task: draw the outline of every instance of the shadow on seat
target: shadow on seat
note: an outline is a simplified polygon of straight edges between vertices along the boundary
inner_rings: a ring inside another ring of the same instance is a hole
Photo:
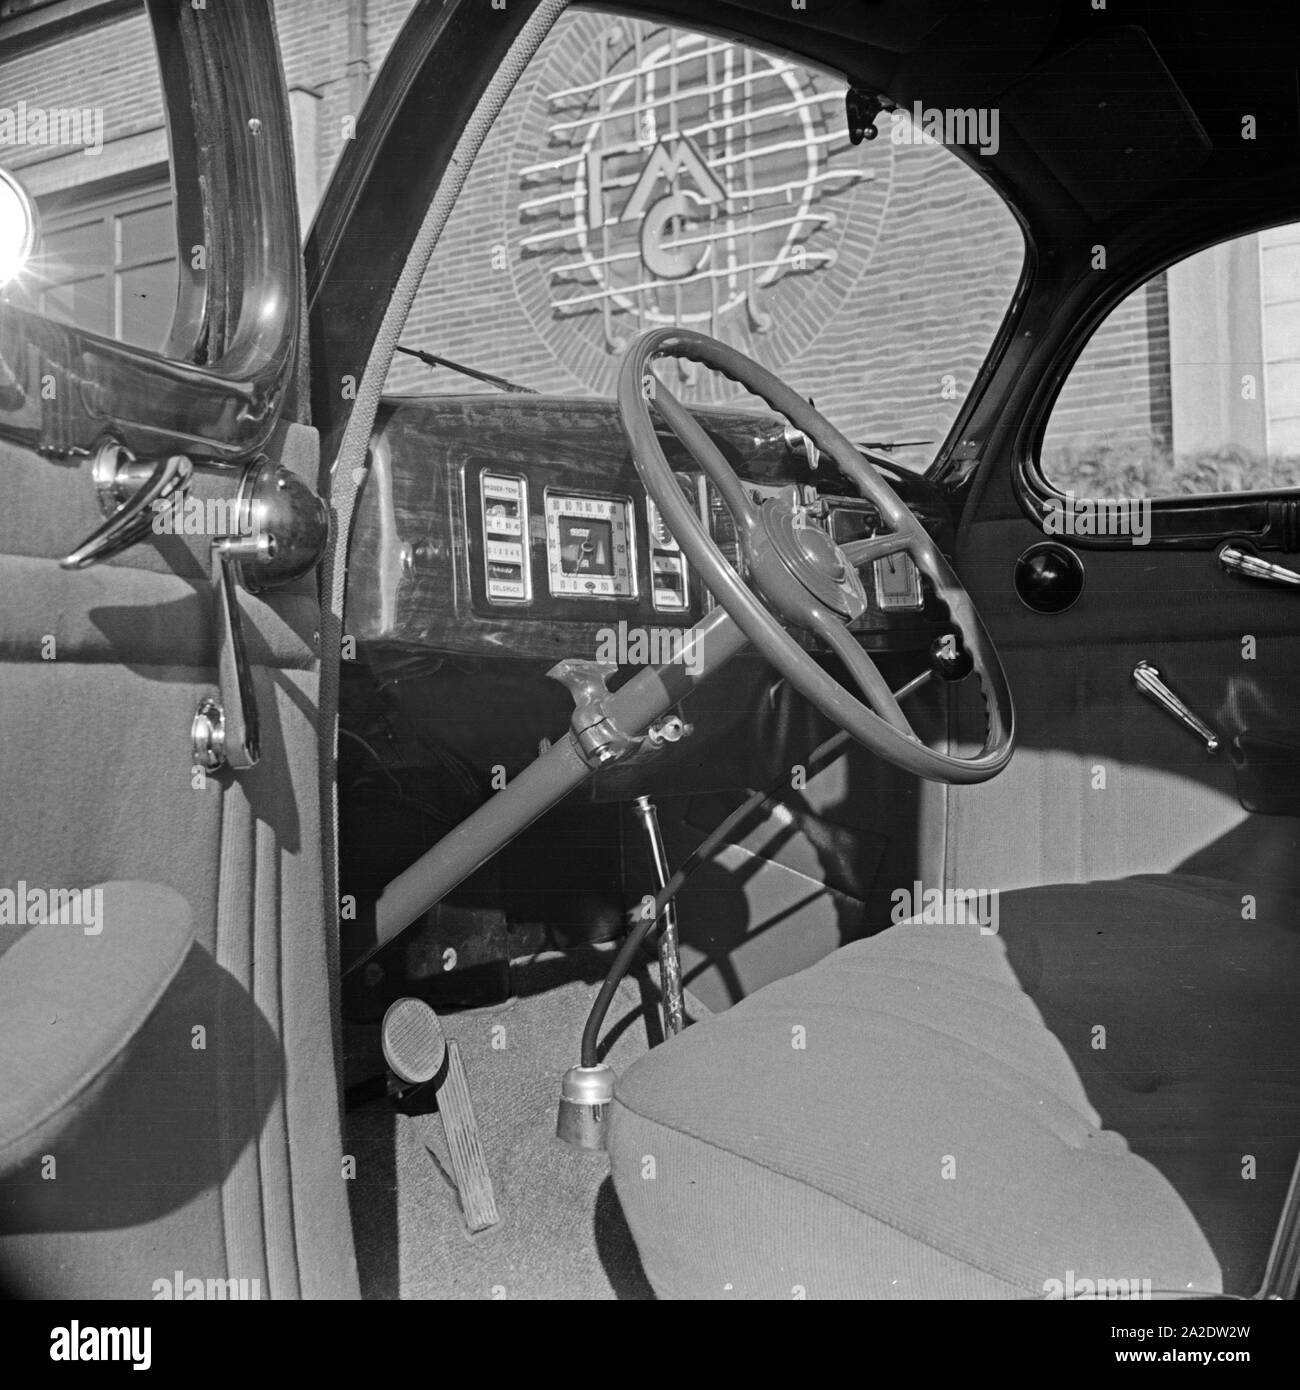
[[[1122,1287],[1251,1293],[1257,1287],[1297,1148],[1300,1113],[1300,1011],[1294,1009],[1300,952],[1297,901],[1276,891],[1254,898],[1249,887],[1188,873],[1020,890],[1001,896],[998,933],[910,922],[840,950],[810,969],[776,983],[643,1058],[620,1080],[612,1125],[613,1177],[650,1280],[661,1297],[848,1297],[1041,1297],[1068,1277],[1125,1281]]]

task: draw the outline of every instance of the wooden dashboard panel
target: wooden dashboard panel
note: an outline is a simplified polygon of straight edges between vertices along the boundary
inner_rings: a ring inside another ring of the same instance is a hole
[[[575,655],[593,656],[602,633],[621,622],[637,628],[690,628],[712,602],[693,574],[687,576],[685,609],[666,613],[655,606],[645,495],[611,401],[501,394],[388,398],[381,407],[352,533],[345,626],[358,643],[395,660],[433,653],[553,660]],[[589,598],[550,593],[544,499],[547,493],[626,499],[634,530],[635,594],[628,596]],[[741,477],[759,487],[835,488],[787,446],[780,418],[736,410],[697,411],[698,418]],[[480,477],[484,470],[525,480],[529,496],[522,540],[531,583],[525,602],[491,602],[484,585],[485,537]],[[926,644],[936,630],[935,614],[882,613],[873,608],[855,627],[867,647],[908,649]],[[663,435],[665,452],[688,486],[698,488],[698,471],[675,438]],[[713,515],[714,537],[725,547],[727,519]],[[925,483],[908,479],[913,491]]]

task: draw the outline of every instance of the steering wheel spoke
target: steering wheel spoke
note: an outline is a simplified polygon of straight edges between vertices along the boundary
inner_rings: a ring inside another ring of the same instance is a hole
[[[872,712],[893,728],[913,739],[915,734],[907,718],[878,668],[844,624],[833,615],[818,607],[809,615],[811,620],[805,624],[808,630],[822,639],[840,659],[857,684]]]
[[[841,548],[845,556],[856,569],[861,569],[877,560],[888,558],[896,554],[910,551],[910,537],[893,531],[845,543]]]
[[[760,512],[739,478],[707,433],[691,413],[684,408],[669,388],[654,377],[653,399],[665,421],[689,451],[715,486],[736,523],[742,543],[747,546],[761,524]]]

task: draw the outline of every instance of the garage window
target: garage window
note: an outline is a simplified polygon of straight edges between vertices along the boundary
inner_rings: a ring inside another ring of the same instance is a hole
[[[151,351],[162,349],[169,332],[176,300],[177,266],[171,195],[166,181],[80,200],[44,215],[39,274],[40,311],[51,317]]]

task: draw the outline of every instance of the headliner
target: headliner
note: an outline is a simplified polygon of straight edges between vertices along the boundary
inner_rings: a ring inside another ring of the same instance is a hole
[[[1156,221],[1169,251],[1189,250],[1227,232],[1228,223],[1244,226],[1300,215],[1300,140],[1292,10],[1261,0],[1239,0],[1227,8],[1217,0],[1113,0],[1105,10],[1062,0],[813,0],[805,11],[792,11],[788,0],[723,1],[710,6],[708,27],[727,33],[726,14],[736,15],[734,33],[845,74],[849,79],[906,107],[995,107],[999,113],[1001,147],[994,156],[962,156],[999,186],[1040,245],[1075,242]],[[699,28],[705,19],[691,0],[656,0],[653,5],[628,7]],[[1225,225],[1200,231],[1208,208],[1217,208]],[[1255,117],[1255,139],[1243,139],[1243,117]]]

